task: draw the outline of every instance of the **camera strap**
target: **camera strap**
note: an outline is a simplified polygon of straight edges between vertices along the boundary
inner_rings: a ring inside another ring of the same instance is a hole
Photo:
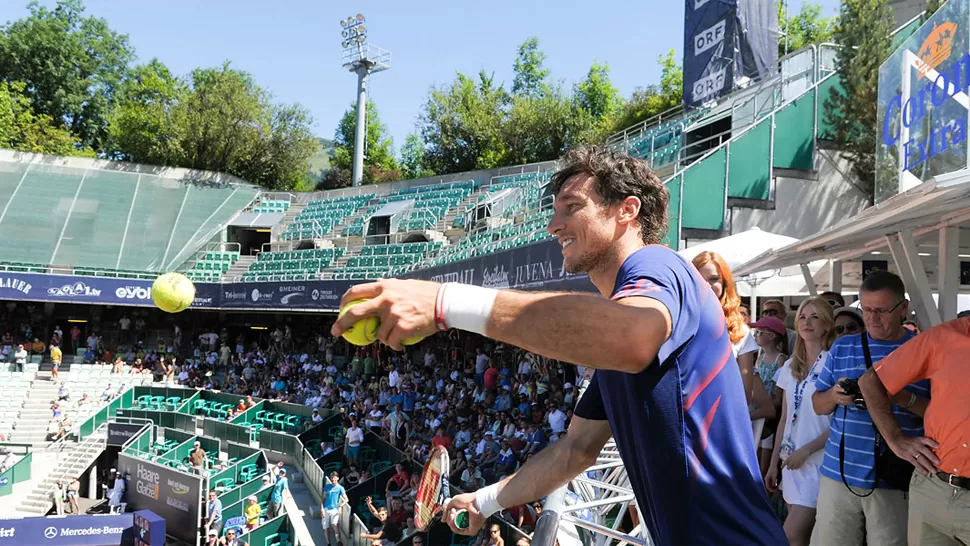
[[[862,498],[872,495],[876,489],[878,482],[878,472],[876,472],[875,480],[873,488],[867,494],[857,494],[847,482],[844,472],[845,462],[845,439],[847,407],[843,405],[842,428],[842,433],[840,437],[839,454],[840,472],[840,476],[844,484],[851,493],[856,496]],[[861,339],[865,362],[867,370],[873,366],[872,361],[867,332],[862,332]],[[879,444],[878,437],[878,431],[876,431],[877,438],[875,442],[874,457],[874,472],[875,470],[875,459],[878,455]]]

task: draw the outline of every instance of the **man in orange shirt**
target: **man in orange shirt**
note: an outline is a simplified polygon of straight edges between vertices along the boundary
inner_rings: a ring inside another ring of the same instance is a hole
[[[879,362],[859,379],[859,385],[875,424],[895,454],[914,465],[915,469],[910,486],[908,525],[908,544],[970,544],[970,446],[970,422],[968,416],[970,385],[970,317],[964,317],[933,327],[907,342]],[[907,437],[892,416],[889,395],[899,393],[905,385],[924,379],[930,379],[931,396],[924,418],[926,437]]]

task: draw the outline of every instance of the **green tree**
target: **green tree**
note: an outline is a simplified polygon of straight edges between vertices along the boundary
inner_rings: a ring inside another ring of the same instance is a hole
[[[76,137],[62,124],[57,124],[51,117],[44,114],[36,114],[26,93],[26,85],[22,82],[0,82],[0,148],[11,149],[26,152],[59,155],[68,155],[94,157],[94,152],[89,148],[83,148]]]
[[[822,17],[822,7],[815,3],[803,3],[799,12],[793,15],[786,13],[784,2],[779,2],[779,18],[781,34],[779,42],[779,57],[798,50],[809,45],[832,41],[834,31],[837,21],[835,17]]]
[[[494,78],[481,71],[476,80],[460,73],[451,84],[432,89],[419,117],[418,129],[425,148],[423,166],[439,175],[494,167],[502,165],[507,152],[502,136],[504,111],[510,101],[510,97],[503,87],[495,84]]]
[[[378,109],[372,101],[368,101],[366,107],[366,132],[364,144],[364,167],[376,167],[382,170],[397,170],[398,166],[394,155],[392,138],[389,136],[387,127],[382,123]],[[353,164],[356,124],[356,104],[352,104],[344,113],[335,131],[334,142],[334,156],[330,164],[336,168],[352,170]]]
[[[921,24],[926,22],[941,6],[942,4],[941,0],[928,0],[924,8],[924,11],[921,17]]]
[[[542,66],[547,56],[539,48],[539,42],[537,37],[531,37],[519,46],[517,57],[514,63],[514,77],[512,85],[512,94],[531,97],[535,98],[541,94],[549,71]]]
[[[405,179],[411,179],[432,176],[436,173],[424,167],[424,144],[418,134],[412,132],[408,134],[400,152],[401,156],[400,165],[402,174]]]
[[[312,119],[306,109],[298,105],[273,105],[271,95],[256,84],[248,73],[232,69],[228,63],[218,68],[195,69],[191,74],[189,83],[179,80],[160,62],[153,60],[146,65],[134,68],[132,76],[119,87],[118,100],[110,112],[109,153],[111,157],[137,162],[216,171],[234,175],[269,189],[309,189],[312,185],[309,169],[309,159],[320,146],[311,131]]]
[[[577,106],[586,110],[596,119],[614,115],[622,104],[622,100],[617,90],[612,84],[609,74],[609,65],[594,62],[588,72],[586,79],[575,85],[574,96]]]
[[[135,67],[128,78],[118,86],[115,103],[108,116],[108,155],[114,159],[154,164],[165,164],[172,161],[179,162],[184,155],[182,148],[183,141],[177,131],[181,125],[174,117],[185,112],[177,107],[186,99],[189,90],[185,82],[174,76],[166,66],[155,58],[147,64]]]
[[[835,41],[841,46],[836,53],[836,67],[842,86],[834,86],[825,104],[827,116],[833,128],[833,137],[839,148],[847,157],[860,186],[872,197],[874,189],[876,140],[877,136],[877,105],[878,71],[880,65],[891,53],[891,32],[893,28],[893,13],[884,0],[844,0],[834,34]]]
[[[558,86],[547,86],[538,97],[518,96],[514,97],[502,124],[502,140],[504,153],[500,162],[500,166],[528,163],[556,159],[563,155],[575,141],[578,133],[588,137],[593,133],[589,130],[595,120],[589,112],[573,106],[571,98]],[[586,120],[582,126],[575,126],[576,119]]]
[[[0,29],[0,80],[10,82],[21,81],[27,84],[25,91],[36,113],[49,116],[55,126],[66,125],[84,144],[98,150],[104,145],[107,112],[112,104],[116,88],[125,78],[133,53],[126,36],[112,31],[103,19],[83,16],[84,9],[80,0],[59,0],[53,9],[45,8],[35,1],[28,4],[29,15],[25,18],[8,24]]]
[[[657,58],[661,68],[661,79],[659,85],[652,85],[642,88],[637,88],[630,99],[624,103],[613,125],[613,131],[619,131],[643,121],[654,117],[661,113],[678,107],[682,104],[683,88],[683,74],[681,68],[676,59],[674,50],[670,50],[667,54]]]

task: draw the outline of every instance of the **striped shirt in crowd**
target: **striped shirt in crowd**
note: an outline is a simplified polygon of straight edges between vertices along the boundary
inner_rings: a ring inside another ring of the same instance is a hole
[[[845,429],[845,455],[844,472],[846,482],[853,487],[871,489],[875,480],[874,463],[875,431],[870,413],[851,406],[836,406],[830,421],[830,434],[824,449],[824,460],[820,471],[822,475],[841,483],[840,460],[840,443]],[[816,382],[818,392],[830,390],[840,378],[858,379],[867,370],[860,336],[869,334],[858,334],[840,338],[833,344],[823,369]],[[907,436],[923,436],[923,419],[895,404],[892,412],[903,431]],[[905,337],[895,341],[882,341],[869,338],[870,353],[874,364],[916,335],[906,330]],[[905,390],[927,398],[930,394],[929,381],[924,380],[906,386]],[[889,487],[880,481],[880,487]]]

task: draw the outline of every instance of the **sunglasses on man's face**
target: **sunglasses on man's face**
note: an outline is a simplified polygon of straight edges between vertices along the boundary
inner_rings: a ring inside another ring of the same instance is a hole
[[[860,329],[859,325],[852,323],[849,324],[836,326],[835,331],[837,335],[841,335],[847,333],[857,333]]]
[[[762,317],[776,317],[779,313],[777,310],[773,309],[764,309],[762,312]]]

